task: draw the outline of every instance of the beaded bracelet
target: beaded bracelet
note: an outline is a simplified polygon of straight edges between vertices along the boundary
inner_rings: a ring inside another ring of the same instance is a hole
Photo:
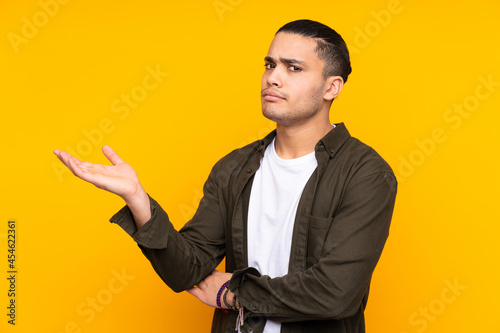
[[[233,310],[239,311],[240,310],[242,306],[238,299],[236,295],[234,295],[233,298]]]
[[[229,304],[227,301],[227,294],[229,290],[229,288],[226,288],[223,294],[222,299],[222,303],[224,304],[225,308],[229,309],[233,309],[234,311],[234,308],[230,305]]]
[[[217,306],[220,308],[222,308],[221,299],[222,292],[223,292],[225,288],[229,285],[230,281],[229,279],[228,281],[223,284],[219,290],[217,294],[216,301]]]

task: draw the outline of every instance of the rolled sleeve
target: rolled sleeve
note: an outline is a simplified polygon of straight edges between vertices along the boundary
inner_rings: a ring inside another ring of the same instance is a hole
[[[167,214],[155,200],[148,195],[150,201],[151,217],[138,231],[132,212],[127,205],[110,218],[110,222],[118,225],[126,232],[130,235],[137,244],[143,247],[151,249],[163,249],[167,247],[168,241],[168,234],[172,231],[173,227],[169,221]]]

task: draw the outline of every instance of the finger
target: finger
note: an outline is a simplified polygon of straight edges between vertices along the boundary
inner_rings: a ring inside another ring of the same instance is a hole
[[[63,151],[58,151],[56,155],[59,159],[66,167],[70,168],[68,157],[68,155],[70,155]]]
[[[61,154],[65,164],[75,176],[90,182],[89,174],[93,169],[93,164],[89,162],[83,162],[68,153],[63,151]]]
[[[56,149],[53,151],[55,155],[56,155],[59,160],[65,164],[66,164],[64,159],[63,156],[63,151]]]
[[[89,173],[95,173],[95,171],[92,163],[86,162],[77,162],[77,166],[81,171]]]
[[[123,161],[118,155],[110,146],[106,145],[105,144],[102,148],[102,150],[104,154],[113,165],[117,165],[118,164],[123,163]]]
[[[53,152],[63,163],[67,165],[66,161],[70,158],[72,158],[78,162],[79,163],[83,163],[79,159],[65,151],[60,151],[62,150],[55,149]]]
[[[89,162],[84,162],[80,160],[75,156],[71,155],[72,154],[67,153],[69,156],[70,157],[79,164],[82,163],[91,163]]]
[[[88,171],[88,169],[84,168],[82,169],[79,164],[77,164],[76,158],[68,154],[67,159],[68,165],[67,163],[68,168],[72,171],[74,175],[78,177],[83,179],[83,171]]]
[[[82,162],[77,158],[64,151],[58,150],[54,150],[54,152],[64,165],[77,177],[81,179],[91,183],[95,185],[97,175],[94,174],[94,168],[95,164],[88,162]]]

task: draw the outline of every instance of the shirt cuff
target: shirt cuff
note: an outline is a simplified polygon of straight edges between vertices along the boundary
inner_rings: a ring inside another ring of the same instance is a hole
[[[152,249],[163,249],[167,247],[168,236],[173,227],[170,222],[167,214],[156,201],[148,195],[150,202],[151,218],[138,230],[132,213],[128,206],[125,206],[114,215],[113,215],[109,221],[118,225],[134,239],[139,246]]]
[[[259,295],[253,295],[251,296],[241,293],[240,288],[243,284],[249,280],[253,280],[260,277],[261,275],[257,269],[253,267],[249,267],[234,271],[230,281],[229,288],[238,298],[245,308],[252,312],[256,312],[259,310],[258,301]]]

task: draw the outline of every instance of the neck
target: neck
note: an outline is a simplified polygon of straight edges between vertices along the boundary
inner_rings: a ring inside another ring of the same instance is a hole
[[[275,144],[276,153],[277,153],[279,157],[286,159],[298,158],[314,151],[315,146],[319,140],[325,136],[333,127],[328,120],[320,123],[315,122],[315,123],[304,124],[295,126],[285,126],[277,123],[277,132]]]

